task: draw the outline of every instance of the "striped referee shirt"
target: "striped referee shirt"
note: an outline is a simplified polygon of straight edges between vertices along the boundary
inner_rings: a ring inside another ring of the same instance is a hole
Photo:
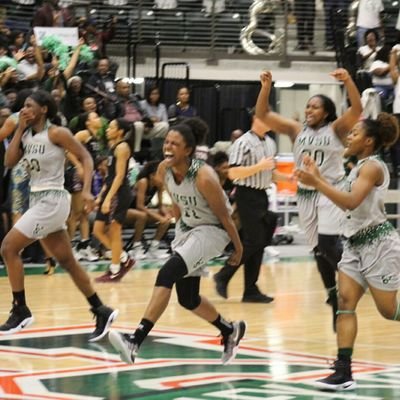
[[[230,154],[229,163],[231,167],[240,166],[249,166],[257,164],[262,158],[275,156],[276,152],[276,144],[267,134],[263,140],[255,133],[250,130],[235,141],[231,149]],[[256,189],[266,189],[270,186],[272,179],[272,170],[264,170],[246,178],[234,180],[236,185],[250,187]]]

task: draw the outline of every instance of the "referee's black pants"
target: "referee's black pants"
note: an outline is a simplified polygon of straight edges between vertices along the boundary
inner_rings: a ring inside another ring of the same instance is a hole
[[[244,264],[244,291],[243,296],[249,296],[261,293],[256,284],[259,274],[263,258],[264,248],[270,244],[277,224],[277,214],[268,211],[268,197],[265,190],[255,189],[243,186],[238,186],[236,190],[235,198],[242,228],[243,254],[241,264]],[[233,267],[226,264],[218,274],[219,278],[228,283],[239,267]]]

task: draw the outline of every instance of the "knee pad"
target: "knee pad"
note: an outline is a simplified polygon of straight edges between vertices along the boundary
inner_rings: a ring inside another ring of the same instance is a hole
[[[334,235],[318,234],[318,249],[327,260],[336,268],[338,263],[340,260],[342,255],[343,249],[342,243],[338,235]]]
[[[181,293],[178,297],[178,301],[181,306],[190,311],[195,309],[200,305],[201,301],[201,296],[197,293],[192,293],[192,294],[185,292],[186,293]]]
[[[156,281],[155,286],[159,286],[171,289],[177,280],[180,279],[188,273],[187,268],[185,263],[181,256],[175,253],[162,267],[159,271]]]

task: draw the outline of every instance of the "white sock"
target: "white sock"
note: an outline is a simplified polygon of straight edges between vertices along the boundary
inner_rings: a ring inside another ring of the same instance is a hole
[[[125,263],[127,261],[128,257],[128,256],[127,252],[123,250],[121,253],[120,257],[120,261],[123,263]]]
[[[112,274],[117,274],[120,270],[120,264],[110,264],[109,268]]]
[[[161,241],[156,240],[152,240],[151,245],[150,243],[150,248],[154,249],[158,249],[160,242]]]
[[[133,247],[131,248],[136,249],[137,249],[141,247],[142,247],[142,243],[139,241],[133,243]]]

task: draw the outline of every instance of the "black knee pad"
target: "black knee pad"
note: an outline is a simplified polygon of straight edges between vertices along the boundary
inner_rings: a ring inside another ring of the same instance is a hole
[[[340,261],[343,251],[343,247],[341,239],[338,235],[334,235],[318,234],[318,249],[326,259],[327,258],[330,263],[336,268],[339,261]]]
[[[184,261],[180,255],[175,253],[175,254],[171,256],[165,264],[160,269],[156,279],[155,286],[165,287],[171,289],[176,282],[176,281],[180,279],[188,273],[186,265]]]
[[[201,298],[199,294],[200,286],[200,277],[188,277],[178,281],[176,284],[176,289],[178,301],[180,305],[186,309],[191,310],[195,309],[199,306],[201,302]]]

